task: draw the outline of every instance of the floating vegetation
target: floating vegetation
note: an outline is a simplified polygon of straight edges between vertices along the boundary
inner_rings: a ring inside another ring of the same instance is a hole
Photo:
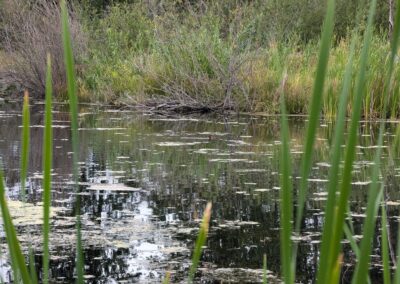
[[[104,184],[100,183],[102,184],[90,184],[90,186],[86,189],[96,191],[104,191],[123,192],[137,192],[143,190],[140,188],[135,188],[127,186],[123,184]]]
[[[159,142],[154,144],[158,146],[168,147],[172,147],[189,146],[193,146],[198,145],[203,143],[201,142]]]
[[[7,203],[11,214],[13,218],[13,222],[17,227],[22,226],[22,227],[26,226],[43,225],[43,203],[37,203],[36,205],[29,203],[16,200],[8,200]],[[55,218],[53,217],[60,213],[65,212],[66,208],[60,207],[50,207],[50,218]]]

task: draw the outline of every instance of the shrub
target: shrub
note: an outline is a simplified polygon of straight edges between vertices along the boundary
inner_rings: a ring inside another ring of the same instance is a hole
[[[66,81],[64,72],[63,59],[60,30],[60,10],[56,1],[52,1],[40,0],[36,1],[22,0],[4,0],[1,12],[3,40],[2,45],[12,63],[5,72],[5,76],[7,79],[7,84],[18,84],[31,91],[31,93],[39,97],[43,96],[45,88],[45,65],[47,53],[51,55],[53,63],[53,71],[54,89],[57,94],[65,92]],[[74,52],[77,58],[81,57],[85,49],[85,39],[75,11],[71,6],[70,13],[70,23],[73,36],[74,48]]]

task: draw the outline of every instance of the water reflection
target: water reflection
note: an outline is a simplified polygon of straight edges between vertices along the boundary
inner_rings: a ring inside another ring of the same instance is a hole
[[[198,277],[206,283],[217,283],[223,280],[241,281],[249,278],[253,282],[261,281],[262,255],[267,254],[271,279],[280,272],[279,251],[279,118],[225,117],[216,116],[183,118],[150,116],[126,111],[100,111],[92,106],[82,106],[80,118],[80,179],[86,278],[89,283],[116,283],[124,280],[136,283],[160,282],[167,270],[172,271],[172,281],[179,282],[187,277],[190,255],[204,207],[208,200],[213,202],[212,225]],[[51,244],[51,277],[57,283],[70,283],[74,276],[74,209],[76,196],[71,186],[71,147],[67,113],[61,104],[54,114],[54,150],[52,200],[53,210]],[[313,168],[310,178],[310,194],[306,204],[306,213],[301,235],[293,240],[299,243],[298,280],[306,283],[314,280],[319,254],[319,242],[326,196],[326,183],[329,167],[329,145],[332,134],[332,123],[325,121],[319,130]],[[360,233],[365,209],[371,162],[373,158],[377,124],[364,121],[360,128],[360,138],[354,172],[350,206],[356,235]],[[7,106],[0,113],[0,153],[5,167],[7,191],[10,200],[21,201],[19,176],[20,128],[21,120],[19,107]],[[43,112],[41,106],[34,106],[31,133],[31,152],[27,185],[29,205],[40,209],[41,191],[41,160]],[[385,192],[386,199],[391,201],[388,206],[392,244],[395,244],[400,193],[397,185],[400,168],[396,168],[396,155],[385,148],[384,153],[388,183]],[[301,156],[305,121],[294,117],[290,120],[291,136],[291,151],[294,158],[294,184],[299,183],[298,166]],[[36,262],[40,273],[40,222],[28,218],[19,228],[23,247],[32,242],[36,251]],[[346,253],[342,281],[348,282],[356,258],[345,242]],[[0,262],[0,275],[5,282],[10,280],[10,268],[6,261],[7,254],[2,233],[4,255]],[[385,147],[392,143],[395,124],[387,123]],[[379,264],[379,226],[377,226],[373,262]],[[380,267],[376,266],[372,273],[372,280],[381,281]],[[19,201],[13,210],[21,211],[25,205]]]

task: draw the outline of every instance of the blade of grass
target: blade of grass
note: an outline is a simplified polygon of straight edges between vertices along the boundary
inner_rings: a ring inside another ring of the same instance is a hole
[[[345,223],[343,228],[345,235],[347,239],[350,243],[351,248],[355,254],[357,261],[360,257],[360,249],[356,242],[356,241],[353,236],[354,235],[353,231],[349,225]],[[371,282],[370,277],[368,277],[366,283],[370,284]]]
[[[37,274],[36,272],[34,256],[34,252],[30,244],[29,247],[29,265],[30,275],[32,283],[33,284],[39,283],[38,282]]]
[[[44,126],[43,148],[43,221],[43,283],[47,284],[49,281],[49,247],[50,219],[51,191],[51,180],[52,158],[52,151],[53,145],[52,141],[53,137],[52,130],[52,84],[51,61],[50,55],[47,55],[47,62],[46,86],[45,91],[45,128]]]
[[[384,284],[391,284],[391,277],[389,257],[388,235],[387,220],[386,208],[385,207],[384,200],[382,197],[381,214],[381,227],[382,231],[381,244],[382,255],[383,271]]]
[[[164,281],[163,280],[163,284],[169,284],[170,282],[171,273],[168,271],[167,270]]]
[[[361,53],[359,72],[356,81],[355,91],[354,92],[355,96],[353,104],[353,110],[350,123],[350,127],[348,137],[348,142],[346,146],[344,166],[342,180],[340,184],[340,193],[334,213],[333,222],[329,225],[333,225],[332,233],[328,243],[329,247],[328,252],[325,256],[321,256],[321,262],[325,262],[324,266],[319,265],[319,269],[323,269],[319,274],[318,283],[327,283],[328,280],[332,279],[332,272],[340,252],[341,248],[340,240],[343,233],[343,227],[348,199],[351,187],[352,170],[355,157],[355,148],[357,143],[359,122],[361,114],[365,85],[366,69],[369,50],[372,34],[372,26],[375,14],[376,6],[376,0],[372,0],[369,12],[367,28],[364,37],[363,47]]]
[[[341,273],[341,268],[343,260],[343,254],[340,254],[336,262],[333,270],[332,277],[331,281],[328,283],[339,283],[339,281]]]
[[[281,98],[281,146],[280,169],[281,178],[280,183],[281,187],[280,192],[280,243],[281,261],[282,263],[281,268],[285,283],[294,283],[294,269],[292,255],[292,243],[291,238],[292,234],[293,204],[292,172],[289,139],[289,131],[286,110],[284,99],[284,95],[282,93]]]
[[[360,258],[357,263],[352,283],[357,284],[365,283],[366,275],[368,275],[368,269],[375,226],[375,222],[379,204],[383,190],[383,184],[380,191],[378,191],[378,183],[380,167],[380,159],[382,151],[384,128],[384,122],[386,118],[389,92],[393,76],[394,63],[397,55],[398,43],[400,32],[400,9],[397,9],[395,23],[391,45],[391,53],[389,61],[389,67],[386,76],[383,96],[384,104],[383,110],[381,115],[380,132],[379,130],[378,147],[375,157],[372,172],[372,182],[370,186],[367,210],[367,216],[364,223],[363,234],[364,235],[361,244],[361,253]]]
[[[200,228],[200,229],[196,242],[193,256],[192,261],[192,265],[190,269],[189,276],[189,283],[193,283],[194,276],[198,266],[202,252],[204,246],[207,238],[209,227],[210,220],[211,216],[211,212],[212,204],[209,202],[206,207],[203,216],[202,222]]]
[[[308,178],[311,170],[313,151],[316,138],[316,131],[318,126],[322,104],[324,87],[325,80],[330,51],[333,32],[334,22],[335,0],[328,0],[324,24],[322,32],[320,51],[319,55],[318,62],[311,101],[311,110],[309,114],[306,137],[301,164],[300,173],[300,185],[297,205],[295,227],[295,232],[300,234],[301,225],[303,217],[303,213],[306,199],[308,194]],[[293,279],[296,274],[297,245],[295,243],[294,247],[292,260],[293,272]]]
[[[400,283],[400,248],[400,226],[398,226],[397,239],[397,250],[396,254],[397,254],[396,258],[397,262],[394,276],[393,281],[395,283]]]
[[[23,256],[21,248],[17,237],[15,228],[12,222],[7,203],[5,197],[5,191],[3,173],[0,168],[0,205],[2,214],[3,224],[10,254],[13,269],[15,269],[14,274],[18,274],[17,278],[21,278],[22,282],[27,284],[31,282],[30,276],[27,268],[25,264],[25,257]]]
[[[322,34],[320,50],[318,62],[311,101],[310,111],[308,121],[306,137],[300,170],[301,174],[300,186],[298,198],[298,204],[296,214],[295,232],[299,234],[303,215],[304,207],[308,191],[308,178],[311,170],[313,151],[316,138],[316,132],[318,127],[322,104],[324,86],[332,39],[334,23],[335,0],[328,0],[324,24]],[[296,259],[296,251],[295,253],[294,259]]]
[[[68,21],[68,12],[65,0],[61,0],[61,14],[62,34],[64,53],[64,60],[67,77],[67,84],[71,121],[72,146],[73,154],[73,181],[75,192],[79,193],[78,180],[78,163],[79,159],[78,118],[78,101],[76,91],[75,71],[71,39]],[[80,208],[80,195],[77,193],[76,198],[76,253],[77,262],[76,260],[77,283],[83,283],[84,281],[83,274],[84,276],[84,262],[82,246],[81,231]]]
[[[360,255],[358,259],[353,277],[352,283],[357,284],[366,283],[368,278],[368,271],[371,254],[376,218],[378,211],[379,205],[382,195],[383,189],[382,191],[383,185],[379,190],[378,185],[378,177],[379,169],[377,165],[374,170],[374,176],[369,190],[369,194],[367,208],[367,212],[366,217],[364,221],[363,232],[363,236],[360,247]]]
[[[21,190],[22,199],[25,203],[26,199],[26,182],[27,174],[29,159],[29,154],[30,132],[30,120],[29,99],[29,95],[28,91],[25,91],[24,96],[23,111],[23,115],[22,122],[23,120],[22,140],[21,147],[22,145],[21,154],[21,170],[20,172]]]
[[[263,256],[263,284],[267,284],[268,283],[267,272],[267,256],[265,253]]]
[[[357,39],[357,28],[353,33],[348,61],[346,67],[342,88],[339,100],[338,112],[335,125],[334,136],[330,154],[331,166],[329,170],[328,185],[328,194],[325,212],[325,218],[322,236],[321,247],[321,259],[319,265],[317,280],[326,275],[327,263],[328,260],[326,256],[329,252],[329,241],[332,235],[335,203],[336,203],[337,183],[341,158],[341,148],[344,138],[345,122],[348,99],[350,91],[353,71],[353,64]],[[325,281],[325,279],[320,281]]]

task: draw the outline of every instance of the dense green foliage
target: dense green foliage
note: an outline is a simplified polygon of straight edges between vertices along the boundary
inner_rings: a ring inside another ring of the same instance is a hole
[[[259,0],[211,1],[134,1],[82,0],[74,2],[74,30],[73,38],[77,64],[78,90],[81,100],[133,105],[141,104],[154,105],[174,104],[178,107],[209,109],[232,109],[241,111],[279,113],[278,93],[281,86],[282,73],[287,72],[287,79],[283,87],[287,97],[286,105],[289,114],[307,114],[317,61],[319,40],[327,1],[302,0],[266,1]],[[333,33],[333,45],[324,92],[323,113],[327,116],[334,116],[337,108],[341,77],[344,71],[349,53],[350,39],[353,29],[358,26],[358,33],[363,34],[366,24],[368,1],[354,1],[338,0],[335,6],[335,19]],[[379,94],[383,92],[383,76],[390,49],[389,45],[391,29],[389,22],[395,11],[390,11],[390,1],[378,0],[377,7],[366,84],[369,93],[363,104],[363,115],[374,117],[383,109],[383,102]],[[397,116],[399,96],[397,82],[391,82],[388,116]],[[7,11],[6,7],[1,12],[0,33],[12,31],[14,11]],[[29,0],[3,0],[7,7],[16,7],[8,3],[18,2],[17,7],[23,7],[31,14]],[[5,59],[10,56],[0,50],[0,72],[12,63]],[[353,67],[358,67],[361,46],[360,42],[355,48]],[[56,90],[66,90],[66,79],[60,76]],[[33,80],[26,87],[44,85]],[[18,81],[21,85],[28,76],[24,74]],[[53,62],[63,62],[56,59],[63,54],[55,54]],[[21,47],[17,45],[15,49],[18,55]],[[62,69],[54,67],[53,74]],[[394,73],[400,72],[396,65]],[[347,111],[353,109],[350,103]],[[28,58],[36,58],[33,53]]]
[[[286,88],[288,113],[306,113],[316,67],[319,39],[325,7],[322,1],[211,1],[190,3],[186,2],[147,2],[138,1],[131,3],[112,3],[104,10],[97,10],[96,14],[86,15],[86,26],[91,37],[88,57],[80,86],[80,92],[83,99],[117,102],[129,104],[162,98],[166,101],[178,101],[182,104],[230,108],[246,111],[256,111],[279,112],[278,92],[283,72],[287,72]],[[334,115],[337,104],[341,77],[347,61],[351,31],[356,23],[356,11],[364,15],[368,7],[355,1],[337,1],[334,34],[334,46],[330,58],[331,63],[328,72],[323,111],[328,116]],[[371,93],[364,103],[364,114],[376,117],[383,105],[378,95],[382,90],[384,69],[389,51],[388,26],[388,1],[380,2],[370,56],[370,67],[367,74],[367,85]],[[391,116],[397,114],[397,96],[392,95],[393,107],[390,111]],[[359,51],[353,65],[358,66]],[[361,33],[365,24],[361,21],[359,25]]]

